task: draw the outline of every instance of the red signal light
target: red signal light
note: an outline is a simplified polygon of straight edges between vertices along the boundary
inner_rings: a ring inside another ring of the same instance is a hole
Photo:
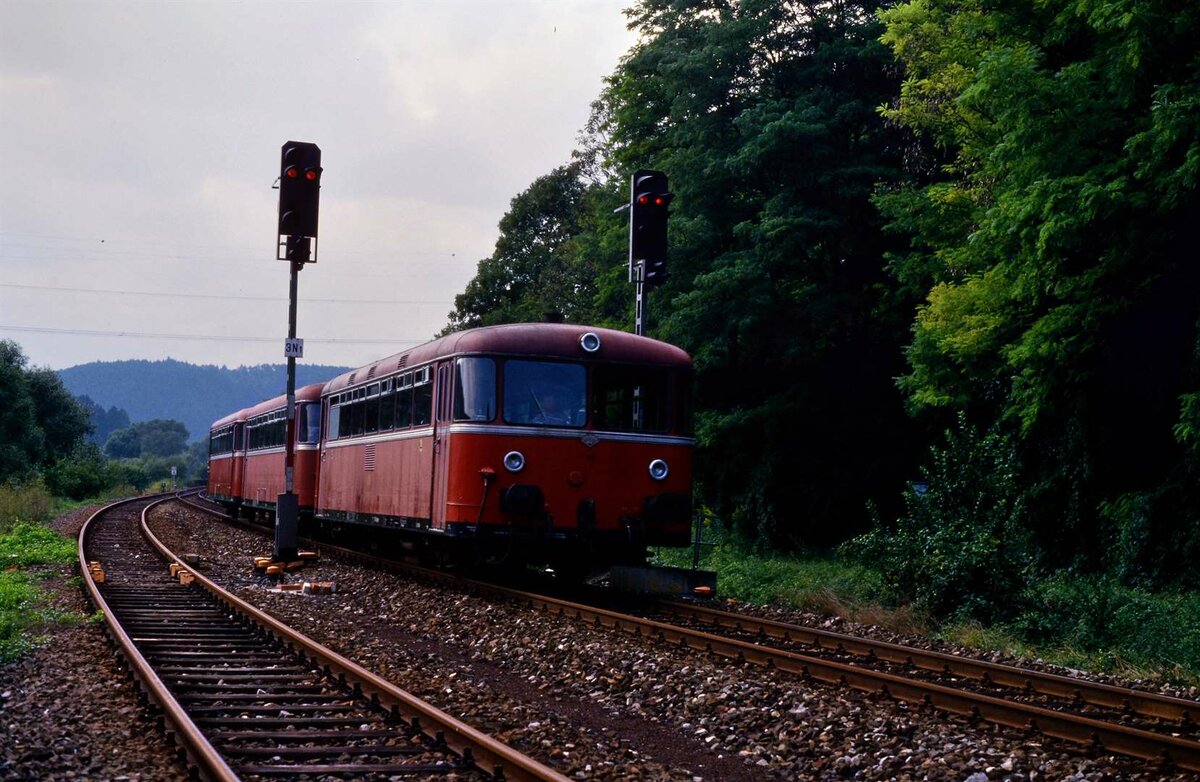
[[[315,169],[308,169],[305,173],[305,178],[309,181],[314,181],[318,179],[319,175],[319,171]]]
[[[644,206],[649,204],[650,198],[646,195],[640,195],[637,200],[638,204]]]
[[[290,179],[296,179],[299,175],[299,171],[297,167],[293,166],[289,166],[285,171],[285,176]]]
[[[655,198],[654,202],[656,206],[661,206],[665,205],[666,201],[663,197],[659,196]]]

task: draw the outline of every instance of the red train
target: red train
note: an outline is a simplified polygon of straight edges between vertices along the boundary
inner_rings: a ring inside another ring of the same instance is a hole
[[[690,431],[691,361],[684,351],[664,343],[618,331],[562,324],[516,324],[461,331],[298,391],[295,488],[303,514],[318,524],[336,528],[389,529],[420,551],[443,557],[547,563],[563,569],[642,561],[647,545],[686,546],[691,528],[691,479],[693,440]],[[209,495],[233,508],[272,509],[283,482],[285,398],[279,397],[221,419],[212,426]]]

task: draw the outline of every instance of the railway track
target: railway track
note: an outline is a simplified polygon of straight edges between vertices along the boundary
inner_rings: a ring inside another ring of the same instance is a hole
[[[125,656],[148,698],[161,709],[164,726],[201,777],[215,780],[294,778],[303,774],[365,779],[426,778],[547,780],[565,781],[565,777],[425,703],[285,626],[216,586],[199,574],[186,586],[171,574],[167,563],[184,564],[153,537],[144,523],[147,510],[168,498],[130,500],[103,508],[88,520],[80,535],[79,554],[88,593],[104,615],[109,634]],[[98,577],[89,564],[98,562],[104,576]]]
[[[474,593],[517,601],[534,608],[697,651],[764,666],[840,686],[885,694],[895,699],[1077,743],[1186,770],[1200,771],[1200,744],[1195,738],[1200,716],[1200,703],[1008,666],[778,622],[672,601],[660,601],[648,607],[649,616],[637,615],[484,582],[344,549],[335,550],[379,567],[453,585]],[[685,622],[669,622],[656,618],[669,615]],[[223,517],[219,510],[198,506],[203,510]],[[324,550],[337,548],[321,543]]]

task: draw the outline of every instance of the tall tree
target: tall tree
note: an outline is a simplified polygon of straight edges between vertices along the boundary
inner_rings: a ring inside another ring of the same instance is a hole
[[[911,434],[892,381],[902,368],[901,339],[913,303],[893,294],[882,260],[888,245],[870,197],[879,182],[895,182],[900,172],[900,140],[875,111],[899,87],[870,2],[711,2],[691,4],[644,0],[628,13],[642,40],[623,61],[602,97],[613,169],[658,168],[668,171],[677,198],[672,207],[672,281],[654,295],[659,335],[689,348],[697,363],[699,471],[710,499],[754,539],[773,544],[826,544],[866,524],[866,500],[891,505],[911,465]]]
[[[455,299],[455,308],[450,314],[446,332],[486,325],[540,320],[546,312],[556,312],[568,317],[574,315],[578,303],[589,299],[585,289],[592,283],[588,274],[579,274],[569,259],[566,248],[573,236],[580,231],[586,188],[580,177],[580,164],[571,162],[534,181],[526,191],[515,197],[499,225],[500,235],[492,255],[479,262],[476,275]]]
[[[914,410],[948,413],[961,409],[989,424],[999,420],[1018,438],[1028,471],[1030,525],[1050,563],[1113,564],[1138,578],[1179,571],[1200,552],[1200,272],[1193,239],[1200,217],[1197,183],[1200,158],[1200,7],[1170,0],[1029,3],[1018,0],[914,0],[884,12],[887,42],[907,71],[899,101],[886,113],[949,154],[938,183],[881,194],[879,202],[895,228],[912,236],[911,252],[895,260],[899,278],[925,286],[928,297],[916,320],[903,389]]]
[[[5,400],[0,407],[0,480],[27,477],[71,452],[90,429],[88,415],[51,370],[30,368],[26,357],[17,343],[5,340],[0,342],[0,399]]]

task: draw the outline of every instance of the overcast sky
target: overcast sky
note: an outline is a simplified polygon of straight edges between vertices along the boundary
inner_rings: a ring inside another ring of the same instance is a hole
[[[324,153],[319,262],[300,272],[299,336],[305,339],[305,363],[359,365],[426,340],[443,327],[454,299],[492,248],[509,201],[538,177],[567,161],[604,79],[634,42],[621,11],[629,0],[325,2],[4,2],[0,2],[0,145],[5,157],[0,178],[0,338],[18,341],[34,365],[61,368],[95,360],[168,358],[230,366],[282,361],[287,325],[287,263],[274,260],[280,149],[285,140],[315,141]]]

